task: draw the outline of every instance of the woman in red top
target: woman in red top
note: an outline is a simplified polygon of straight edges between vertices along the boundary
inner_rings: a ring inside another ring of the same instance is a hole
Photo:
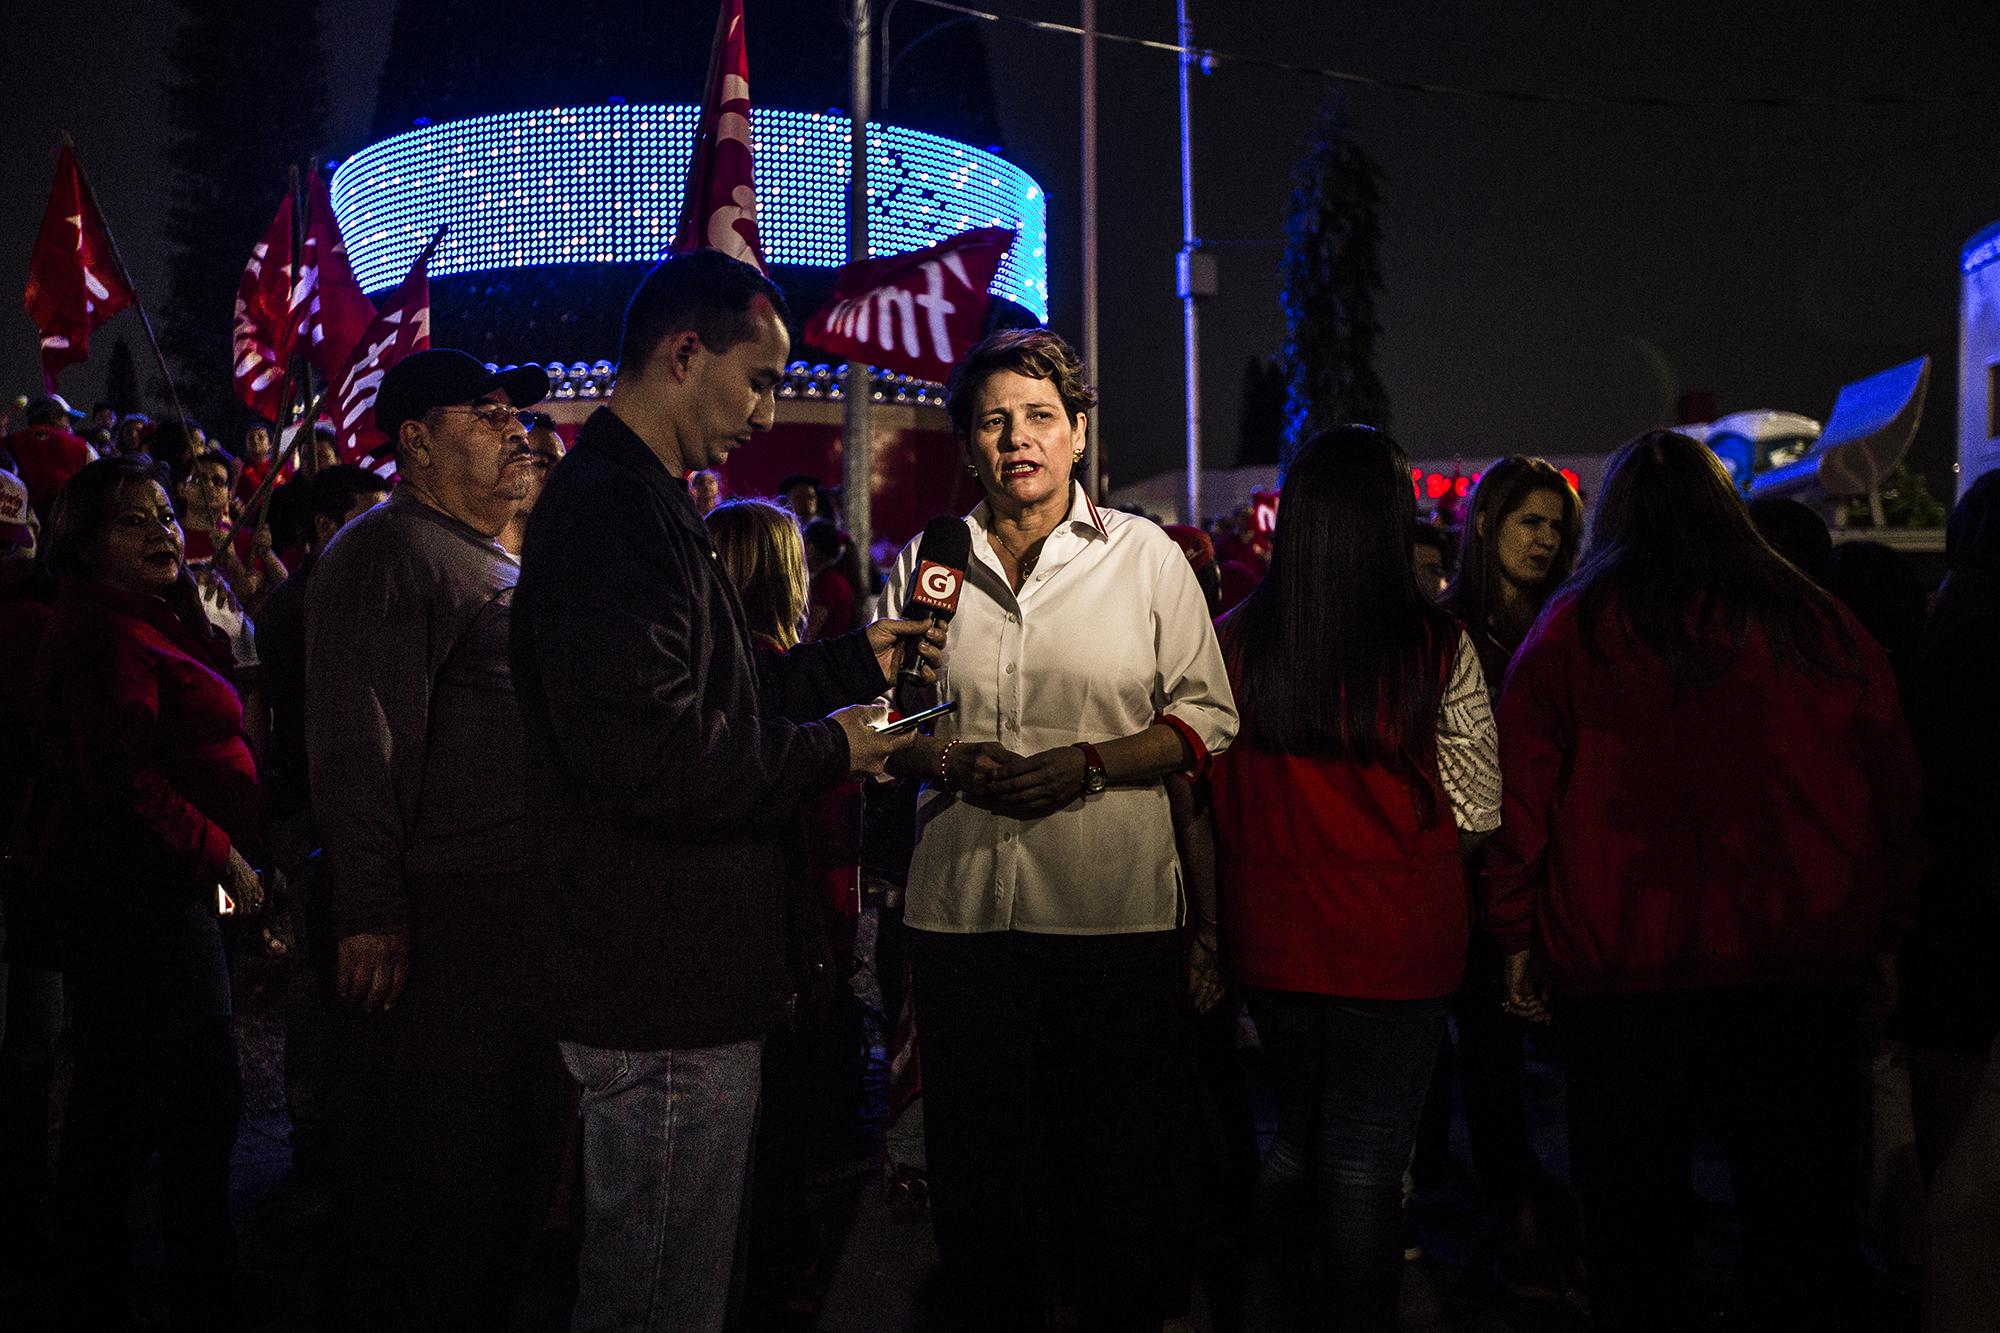
[[[1761,1326],[1823,1330],[1852,1328],[1865,1309],[1852,1179],[1860,1098],[1856,1027],[1858,986],[1891,906],[1913,886],[1919,774],[1886,657],[1845,609],[1765,544],[1713,453],[1686,437],[1662,430],[1636,438],[1611,459],[1594,515],[1592,550],[1517,653],[1501,704],[1506,822],[1488,850],[1488,922],[1507,957],[1510,1003],[1531,1019],[1547,1012],[1527,965],[1531,941],[1548,967],[1567,1057],[1572,1180],[1584,1205],[1591,1310],[1599,1330],[1678,1328],[1693,1224],[1689,1147],[1704,1093],[1720,1099],[1743,1229],[1742,1288]]]
[[[1211,770],[1224,965],[1245,988],[1275,1083],[1279,1125],[1255,1188],[1243,1328],[1394,1330],[1402,1271],[1401,1184],[1452,994],[1460,981],[1470,917],[1461,850],[1497,823],[1497,761],[1490,708],[1476,654],[1455,621],[1420,591],[1409,556],[1416,511],[1405,454],[1381,431],[1351,425],[1313,437],[1292,462],[1285,481],[1270,573],[1220,630],[1244,724],[1235,744]],[[1317,1290],[1309,1289],[1308,1248],[1319,1257]]]
[[[61,916],[73,1030],[74,1067],[58,1180],[58,1234],[67,1318],[74,1327],[125,1327],[129,1247],[125,1217],[138,1165],[157,1148],[173,1327],[228,1330],[237,1324],[231,1296],[233,1237],[228,1211],[228,1167],[235,1134],[239,1091],[226,956],[218,914],[224,894],[236,910],[255,912],[263,891],[244,851],[258,828],[257,779],[224,644],[206,622],[184,563],[182,531],[149,459],[117,457],[90,463],[59,494],[52,514],[50,559],[62,583],[35,667],[35,704],[53,806],[46,861]]]

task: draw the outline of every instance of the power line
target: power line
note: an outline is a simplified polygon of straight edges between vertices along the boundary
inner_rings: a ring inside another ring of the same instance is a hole
[[[1098,40],[1177,55],[1191,54],[1207,69],[1226,64],[1306,75],[1344,84],[1396,92],[1527,104],[1689,110],[1855,109],[1989,102],[2000,98],[2000,91],[1985,89],[1928,94],[1890,93],[1859,94],[1845,97],[1811,97],[1744,95],[1714,98],[1690,98],[1494,88],[1381,78],[1349,71],[1202,48],[1186,48],[1175,43],[1098,30]],[[988,11],[944,0],[913,0],[919,4],[991,23],[1005,23],[1079,37],[1083,31],[1074,25]]]

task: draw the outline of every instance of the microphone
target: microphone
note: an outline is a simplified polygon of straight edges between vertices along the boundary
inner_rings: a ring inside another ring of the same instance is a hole
[[[962,517],[938,517],[926,524],[917,552],[917,564],[903,611],[904,618],[932,617],[947,623],[955,613],[971,552],[971,533]],[[919,641],[913,638],[906,647],[904,663],[898,675],[899,684],[914,689],[923,686]]]

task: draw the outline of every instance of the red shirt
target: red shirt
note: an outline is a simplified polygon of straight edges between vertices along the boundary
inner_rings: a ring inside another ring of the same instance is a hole
[[[1920,777],[1886,657],[1844,608],[1836,613],[1855,650],[1855,680],[1823,680],[1778,663],[1754,626],[1727,672],[1677,698],[1664,664],[1638,643],[1613,607],[1597,624],[1598,657],[1582,644],[1572,597],[1550,609],[1515,656],[1499,710],[1505,818],[1487,852],[1489,928],[1510,953],[1539,940],[1560,988],[1575,993],[1623,992],[1773,981],[1849,981],[1875,945],[1886,914],[1910,894],[1922,860],[1917,834]]]
[[[1452,993],[1461,981],[1469,929],[1468,895],[1452,806],[1434,770],[1426,773],[1429,800],[1422,800],[1407,773],[1327,756],[1286,754],[1258,749],[1241,738],[1214,760],[1210,775],[1217,843],[1217,883],[1225,963],[1236,980],[1257,987],[1370,999],[1425,999]]]
[[[838,637],[854,628],[854,608],[856,593],[846,574],[836,566],[830,566],[813,577],[810,585],[809,604],[815,611],[824,610],[814,638],[823,639]]]
[[[43,424],[26,427],[7,436],[4,444],[16,460],[20,478],[28,490],[31,504],[39,508],[55,495],[93,457],[89,445],[81,438],[56,426]]]

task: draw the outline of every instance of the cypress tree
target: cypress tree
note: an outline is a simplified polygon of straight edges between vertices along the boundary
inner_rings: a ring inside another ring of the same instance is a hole
[[[1389,394],[1375,367],[1382,329],[1374,298],[1382,288],[1380,206],[1381,168],[1350,135],[1345,118],[1337,103],[1317,121],[1309,150],[1297,169],[1287,228],[1287,246],[1280,264],[1287,339],[1281,356],[1288,388],[1285,459],[1315,431],[1347,422],[1389,427]]]

